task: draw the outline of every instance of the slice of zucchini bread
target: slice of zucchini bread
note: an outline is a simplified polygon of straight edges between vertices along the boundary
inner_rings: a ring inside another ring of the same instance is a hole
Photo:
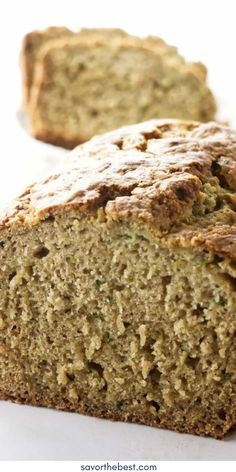
[[[27,111],[30,100],[31,89],[33,84],[35,67],[39,53],[43,47],[55,39],[59,39],[67,37],[91,37],[95,35],[105,37],[112,35],[112,37],[123,37],[127,34],[122,30],[118,29],[92,28],[84,28],[77,32],[72,31],[65,27],[50,27],[45,30],[39,31],[32,31],[25,36],[23,40],[21,54],[21,62],[23,85],[23,97],[24,109]]]
[[[128,127],[92,140],[75,151],[74,159],[59,173],[29,187],[1,216],[0,235],[0,398],[19,402],[64,409],[116,420],[128,421],[219,438],[236,424],[236,132],[214,123],[200,124],[196,122],[154,120],[139,125]]]
[[[207,121],[214,118],[216,110],[215,100],[206,83],[206,68],[200,63],[187,63],[178,53],[177,49],[168,45],[161,38],[151,37],[141,39],[130,35],[120,30],[83,30],[76,34],[66,35],[62,38],[51,40],[45,39],[44,45],[39,48],[33,68],[33,81],[30,88],[30,98],[28,106],[30,129],[33,136],[44,141],[69,148],[88,140],[94,135],[102,133],[123,125],[158,117],[169,117]]]

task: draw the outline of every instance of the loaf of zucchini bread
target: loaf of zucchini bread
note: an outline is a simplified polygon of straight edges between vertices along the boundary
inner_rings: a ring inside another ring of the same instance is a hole
[[[1,214],[0,233],[0,398],[9,400],[73,411],[115,420],[130,421],[163,428],[220,438],[236,424],[236,132],[212,122],[205,124],[174,120],[153,120],[139,125],[127,127],[94,139],[74,151],[74,156],[61,172],[31,186]]]
[[[43,32],[33,32],[25,37],[22,55],[24,94],[30,123],[29,127],[33,136],[44,141],[70,148],[89,139],[94,135],[105,132],[125,124],[129,124],[152,118],[169,117],[207,121],[214,118],[216,110],[215,100],[206,83],[206,68],[200,63],[187,63],[174,47],[168,45],[161,39],[153,36],[142,39],[130,35],[119,29],[84,29],[76,34],[64,28],[51,28]]]

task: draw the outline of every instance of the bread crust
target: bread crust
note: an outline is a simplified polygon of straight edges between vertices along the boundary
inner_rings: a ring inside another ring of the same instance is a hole
[[[68,28],[64,27],[50,27],[43,31],[33,31],[27,34],[23,39],[21,51],[20,56],[20,62],[22,74],[22,81],[23,103],[23,109],[27,112],[30,99],[30,95],[31,89],[33,82],[33,73],[34,65],[32,59],[32,49],[37,46],[37,42],[40,45],[46,41],[46,42],[56,37],[61,37],[61,35],[67,35],[74,34]]]
[[[214,252],[225,257],[236,259],[236,177],[236,132],[227,127],[214,123],[203,124],[176,120],[152,120],[141,124],[127,127],[94,138],[74,151],[72,161],[63,171],[29,187],[2,215],[0,229],[18,226],[33,225],[53,214],[75,210],[82,214],[95,214],[99,211],[103,212],[105,218],[122,221],[132,219],[148,224],[152,230],[161,234],[168,234],[169,245],[180,245],[184,247],[192,247]],[[208,209],[208,201],[211,197],[213,206]]]
[[[69,150],[73,150],[78,144],[82,144],[86,141],[86,137],[78,134],[77,137],[71,137],[68,135],[63,135],[59,133],[53,132],[47,129],[41,128],[36,130],[32,129],[32,134],[33,134],[35,138],[46,143],[54,145],[60,147],[65,148]]]
[[[128,412],[116,411],[108,409],[107,405],[102,406],[94,405],[91,402],[87,403],[78,399],[74,402],[68,402],[63,398],[51,398],[39,394],[39,393],[30,395],[30,393],[25,394],[24,397],[20,395],[16,396],[8,395],[5,393],[0,392],[0,401],[10,401],[14,403],[29,405],[39,407],[44,407],[69,412],[82,414],[88,416],[115,421],[119,421],[138,424],[153,427],[175,431],[180,433],[191,434],[208,437],[212,437],[216,439],[223,439],[226,433],[235,430],[236,420],[236,415],[225,423],[223,427],[214,428],[206,421],[202,423],[187,425],[184,418],[179,418],[178,421],[173,421],[172,415],[161,418],[156,418],[151,415],[140,415],[134,412],[132,413]],[[232,401],[229,406],[232,410]],[[236,412],[236,405],[234,409]],[[227,405],[225,407],[227,410]]]

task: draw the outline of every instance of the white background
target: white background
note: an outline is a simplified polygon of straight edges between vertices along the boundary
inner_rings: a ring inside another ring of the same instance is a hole
[[[220,118],[229,121],[231,125],[236,127],[236,50],[235,1],[184,0],[93,0],[74,1],[34,0],[1,0],[0,5],[0,120],[1,139],[0,156],[1,161],[0,180],[0,206],[6,203],[9,198],[21,191],[26,184],[44,175],[53,167],[60,166],[66,155],[65,151],[39,143],[28,136],[17,121],[17,115],[20,105],[20,81],[18,58],[21,40],[24,34],[33,29],[39,29],[51,25],[65,25],[73,28],[98,26],[121,27],[137,35],[154,34],[161,36],[168,42],[178,46],[181,52],[190,60],[202,60],[209,68],[209,82],[218,100]],[[223,441],[195,437],[133,425],[128,425],[84,417],[79,415],[21,406],[0,402],[0,460],[135,460],[236,460],[236,434],[229,436]]]

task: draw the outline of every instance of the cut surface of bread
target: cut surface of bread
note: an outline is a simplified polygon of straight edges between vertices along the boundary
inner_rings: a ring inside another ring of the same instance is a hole
[[[1,216],[0,233],[0,398],[9,400],[79,412],[116,420],[128,421],[185,432],[220,438],[236,424],[236,222],[236,132],[214,123],[203,124],[174,120],[153,120],[96,138],[75,150],[73,159],[63,171],[29,187]]]
[[[43,31],[33,31],[25,36],[23,41],[20,60],[21,60],[23,99],[23,108],[27,111],[30,99],[30,95],[31,89],[33,83],[34,71],[37,58],[39,52],[42,47],[49,41],[53,39],[57,39],[61,38],[65,36],[73,35],[73,32],[68,29],[64,27],[50,27]]]
[[[89,38],[94,37],[101,37],[106,38],[112,35],[112,37],[123,37],[127,35],[122,29],[96,28],[82,28],[79,32],[72,31],[65,27],[50,27],[45,30],[39,31],[33,31],[25,36],[23,41],[21,53],[22,78],[23,80],[23,98],[25,111],[27,111],[30,101],[30,97],[34,78],[35,68],[39,54],[43,47],[55,40],[72,37]],[[156,43],[156,46],[160,47],[161,41],[156,42],[154,38],[150,37],[148,41]]]
[[[28,90],[30,97],[28,108],[30,123],[30,130],[33,136],[44,141],[70,148],[89,139],[94,135],[103,133],[120,126],[153,118],[164,117],[199,120],[204,122],[214,118],[216,107],[213,96],[206,83],[206,68],[200,63],[187,63],[174,47],[168,45],[159,38],[151,36],[143,39],[131,36],[120,30],[93,29],[95,30],[82,30],[78,33],[64,34],[64,37],[48,40],[47,35],[33,62],[33,79]]]

